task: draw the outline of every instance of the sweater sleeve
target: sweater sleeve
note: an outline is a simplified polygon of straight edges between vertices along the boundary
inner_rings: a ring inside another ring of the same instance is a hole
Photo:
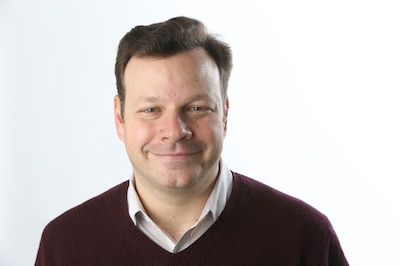
[[[348,266],[349,264],[347,261],[345,256],[338,239],[331,225],[331,237],[327,239],[326,251],[326,255],[327,265],[332,266]]]
[[[57,256],[54,251],[51,250],[52,245],[50,244],[51,240],[49,239],[48,232],[48,227],[46,227],[42,234],[42,235],[35,263],[35,266],[53,265],[57,265],[57,263],[55,259]]]

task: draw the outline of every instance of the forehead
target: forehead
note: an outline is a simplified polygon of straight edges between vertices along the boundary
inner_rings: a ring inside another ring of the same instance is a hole
[[[129,62],[125,70],[124,80],[127,98],[143,98],[152,99],[152,97],[163,98],[176,95],[182,97],[188,96],[192,97],[195,94],[208,94],[212,97],[221,95],[220,84],[220,80],[218,68],[214,61],[203,48],[200,48],[189,51],[180,53],[166,57],[146,57],[142,58],[132,57]]]
[[[179,53],[171,56],[163,57],[132,57],[127,64],[124,74],[124,82],[126,86],[137,84],[140,82],[147,82],[156,81],[160,79],[164,79],[163,82],[168,81],[186,81],[190,81],[190,79],[196,79],[195,81],[199,82],[207,80],[213,80],[217,78],[219,83],[219,73],[218,68],[215,62],[207,52],[202,48],[199,48]]]

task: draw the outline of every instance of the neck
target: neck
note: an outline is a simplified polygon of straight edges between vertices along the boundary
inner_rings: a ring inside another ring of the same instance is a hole
[[[176,189],[156,192],[150,188],[150,190],[135,179],[135,188],[144,207],[148,216],[161,228],[171,236],[176,242],[180,239],[184,233],[196,223],[200,216],[204,208],[206,202],[216,182],[216,178],[214,178],[210,184],[201,191],[195,191],[182,189],[183,191]]]

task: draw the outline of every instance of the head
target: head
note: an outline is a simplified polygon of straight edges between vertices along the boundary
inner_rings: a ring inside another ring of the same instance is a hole
[[[215,62],[219,71],[221,96],[224,101],[227,96],[228,83],[232,67],[232,57],[230,47],[225,43],[219,40],[213,35],[209,33],[203,24],[199,21],[191,18],[183,17],[176,17],[161,23],[157,23],[146,26],[137,26],[127,33],[121,40],[119,44],[115,66],[115,71],[117,90],[121,105],[121,114],[124,115],[125,99],[126,91],[124,81],[125,70],[129,60],[133,57],[143,58],[146,57],[154,57],[158,58],[167,57],[178,53],[195,49],[201,47],[208,53]]]
[[[191,195],[205,191],[216,179],[219,168],[219,162],[226,130],[228,108],[227,85],[232,65],[230,48],[206,32],[205,27],[198,21],[184,17],[180,17],[148,26],[138,26],[124,36],[119,45],[115,72],[117,80],[118,96],[115,97],[114,111],[118,136],[124,143],[135,174],[135,184],[138,191],[147,188],[148,194],[157,191],[173,191],[172,195],[177,195],[177,191]]]

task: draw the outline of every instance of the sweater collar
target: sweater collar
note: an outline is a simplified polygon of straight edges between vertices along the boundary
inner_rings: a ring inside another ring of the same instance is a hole
[[[215,222],[225,207],[227,201],[231,193],[232,189],[232,174],[228,167],[221,158],[220,163],[220,169],[219,174],[213,189],[203,209],[202,213],[199,218],[199,220],[203,219],[210,212]],[[139,212],[147,216],[146,212],[135,189],[134,184],[134,173],[133,177],[130,179],[127,194],[128,210],[131,218],[135,225],[137,225],[137,220],[136,216]]]

